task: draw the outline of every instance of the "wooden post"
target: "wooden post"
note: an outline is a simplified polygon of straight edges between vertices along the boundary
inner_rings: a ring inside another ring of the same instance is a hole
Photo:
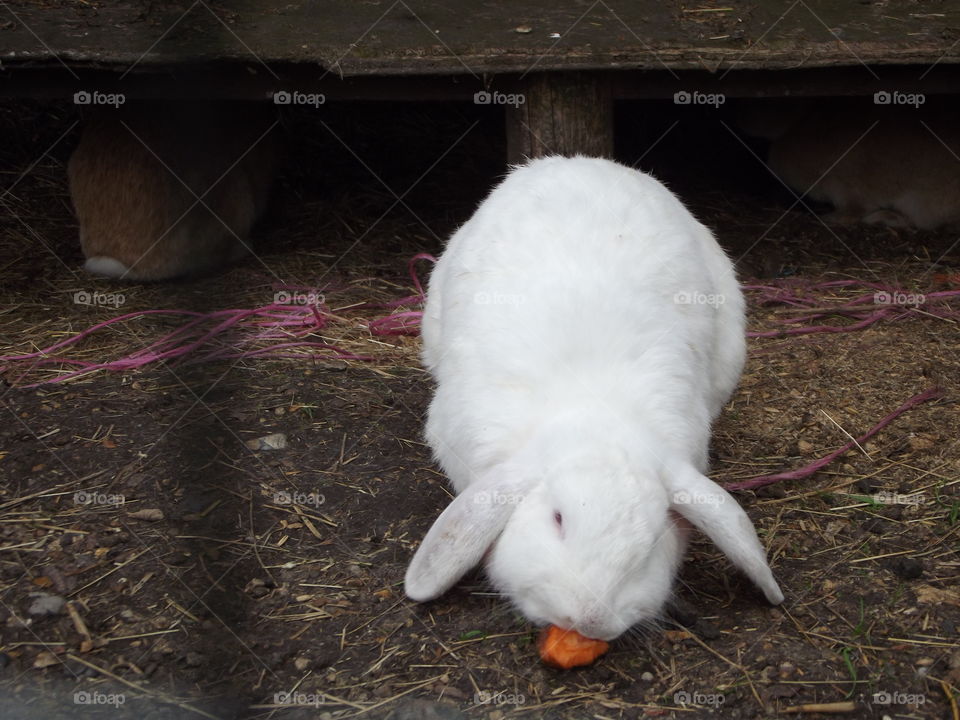
[[[576,154],[609,157],[613,156],[613,103],[608,79],[599,73],[579,72],[545,73],[528,75],[517,90],[526,98],[522,105],[506,107],[508,162],[517,163],[529,158],[552,154],[569,156]]]

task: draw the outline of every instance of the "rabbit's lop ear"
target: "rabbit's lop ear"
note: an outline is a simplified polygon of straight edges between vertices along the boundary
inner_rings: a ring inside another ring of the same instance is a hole
[[[723,553],[761,589],[770,603],[779,605],[784,597],[767,563],[765,550],[760,543],[750,519],[737,502],[728,492],[689,465],[668,474],[668,486],[672,509],[679,513],[705,533]]]
[[[509,478],[505,466],[498,466],[490,475],[475,482],[454,499],[435,521],[412,559],[405,576],[405,592],[413,601],[421,602],[436,598],[448,590],[465,574],[479,563],[485,553],[502,531],[526,488],[518,480]]]

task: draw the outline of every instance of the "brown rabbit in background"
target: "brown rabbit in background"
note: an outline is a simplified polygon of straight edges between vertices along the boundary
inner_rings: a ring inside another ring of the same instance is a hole
[[[275,168],[277,151],[275,134],[271,129],[275,119],[268,106],[239,103],[132,101],[118,109],[98,108],[88,119],[68,167],[70,190],[80,227],[80,238],[88,272],[126,280],[162,280],[206,272],[245,255],[250,228],[264,209]]]
[[[957,115],[945,109],[933,111],[923,107],[876,105],[859,102],[823,103],[819,106],[795,107],[788,118],[772,112],[752,112],[748,122],[739,123],[747,133],[772,139],[768,158],[770,169],[795,192],[833,205],[835,210],[824,218],[837,224],[881,223],[894,227],[915,227],[928,230],[960,224],[960,128]]]

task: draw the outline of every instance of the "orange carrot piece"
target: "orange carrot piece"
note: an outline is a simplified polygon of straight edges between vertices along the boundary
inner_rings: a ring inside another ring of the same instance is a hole
[[[607,652],[610,645],[605,641],[588,638],[573,630],[567,630],[554,626],[550,626],[541,632],[538,645],[541,658],[545,664],[562,669],[567,669],[591,664],[599,657]]]

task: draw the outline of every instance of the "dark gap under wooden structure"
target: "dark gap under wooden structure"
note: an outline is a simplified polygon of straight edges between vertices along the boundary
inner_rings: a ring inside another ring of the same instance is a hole
[[[270,99],[278,92],[321,93],[325,101],[382,100],[483,100],[504,106],[510,161],[547,152],[611,155],[613,143],[613,101],[621,99],[670,98],[679,93],[720,94],[731,97],[869,94],[882,91],[953,93],[960,91],[960,4],[929,4],[913,0],[837,4],[834,0],[783,0],[682,3],[657,0],[550,3],[493,1],[481,4],[392,2],[351,3],[236,0],[226,9],[214,5],[92,0],[82,4],[52,6],[29,0],[12,0],[0,8],[0,95],[70,99],[77,92],[121,93],[126,97],[173,97]]]

